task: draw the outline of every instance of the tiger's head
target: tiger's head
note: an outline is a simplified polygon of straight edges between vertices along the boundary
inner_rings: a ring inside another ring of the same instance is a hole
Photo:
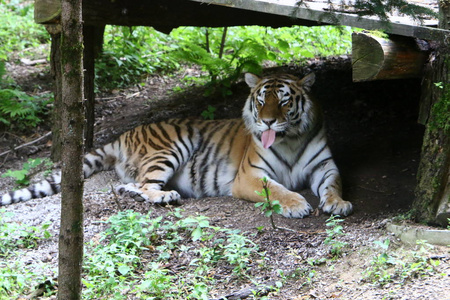
[[[251,89],[251,91],[243,110],[243,118],[247,128],[256,138],[260,140],[264,148],[268,148],[275,144],[279,143],[288,137],[293,137],[300,136],[309,130],[318,117],[317,108],[309,93],[315,80],[315,75],[312,73],[300,79],[292,75],[285,74],[279,75],[272,75],[261,78],[248,72],[245,76],[245,81]]]

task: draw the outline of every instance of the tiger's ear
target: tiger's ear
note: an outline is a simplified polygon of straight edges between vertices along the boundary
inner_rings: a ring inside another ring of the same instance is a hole
[[[246,73],[245,76],[245,81],[250,88],[252,88],[256,86],[259,82],[261,79],[260,77],[254,74],[250,73]]]
[[[315,81],[315,74],[313,73],[311,73],[307,75],[306,76],[299,80],[298,84],[304,88],[305,90],[310,91],[311,88]]]

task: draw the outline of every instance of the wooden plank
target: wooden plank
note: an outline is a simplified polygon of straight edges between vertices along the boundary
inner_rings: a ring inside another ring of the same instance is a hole
[[[152,26],[157,29],[164,32],[170,32],[171,29],[181,26],[196,26],[213,27],[236,26],[255,25],[281,27],[282,26],[303,25],[308,26],[315,25],[311,21],[290,18],[282,15],[272,14],[263,14],[259,12],[214,5],[209,6],[196,2],[185,0],[161,0],[143,1],[117,0],[113,2],[110,0],[90,0],[83,2],[83,12],[85,24],[94,25],[107,24],[129,26]]]
[[[214,5],[230,7],[234,8],[273,14],[287,16],[299,19],[303,19],[315,22],[319,25],[342,25],[356,27],[371,30],[381,30],[387,33],[405,36],[409,36],[423,39],[443,41],[450,38],[450,31],[441,29],[428,27],[415,24],[407,18],[403,17],[395,17],[395,23],[391,22],[388,27],[386,24],[374,17],[362,17],[352,14],[337,12],[332,13],[325,11],[326,3],[306,2],[308,7],[304,6],[296,7],[292,0],[283,1],[265,0],[188,0],[209,5]]]
[[[425,39],[441,41],[450,39],[450,31],[418,25],[406,17],[394,16],[389,26],[374,17],[360,17],[355,14],[327,11],[328,6],[327,1],[304,2],[304,6],[296,6],[297,0],[174,0],[130,1],[118,0],[114,1],[86,0],[83,4],[83,12],[85,24],[101,26],[106,24],[130,26],[153,26],[167,32],[178,26],[208,26],[212,27],[250,25],[275,26],[273,27],[299,25],[311,26],[316,25],[343,25],[362,28],[370,30],[381,30],[388,33]],[[35,19],[37,23],[47,24],[59,22],[61,9],[59,0],[35,0]],[[437,24],[437,21],[428,21],[429,24]]]
[[[296,25],[311,26],[318,24],[307,20],[295,19],[281,15],[271,14],[265,14],[260,12],[229,8],[224,6],[212,5],[210,6],[199,3],[186,0],[153,0],[149,1],[137,0],[116,0],[112,2],[109,0],[85,0],[83,3],[83,20],[85,25],[94,26],[103,26],[107,24],[125,26],[151,26],[163,32],[169,32],[174,28],[181,26],[198,26],[213,27],[236,26],[255,25],[279,27]],[[48,23],[48,18],[40,18],[40,23]],[[46,10],[45,6],[34,8],[38,10]],[[39,1],[50,1],[48,0],[36,0]]]

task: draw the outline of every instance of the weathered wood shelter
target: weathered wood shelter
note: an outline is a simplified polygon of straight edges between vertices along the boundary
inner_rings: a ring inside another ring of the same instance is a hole
[[[337,0],[330,11],[330,1],[306,1],[290,0],[114,0],[85,0],[83,4],[84,38],[85,94],[87,99],[86,112],[87,124],[86,141],[89,148],[92,144],[93,133],[94,73],[94,57],[101,48],[105,25],[140,26],[151,26],[160,31],[168,33],[174,28],[182,26],[222,27],[227,26],[258,25],[276,27],[298,25],[309,26],[332,25],[346,25],[371,30],[381,30],[389,35],[389,38],[374,37],[365,33],[355,33],[353,37],[353,77],[355,81],[417,77],[421,77],[423,69],[428,57],[427,41],[440,41],[447,44],[450,37],[450,31],[437,28],[437,20],[430,19],[419,22],[403,16],[391,16],[389,24],[374,17],[361,17],[350,7],[341,6],[341,1]],[[35,19],[37,23],[45,24],[52,35],[52,47],[51,62],[56,81],[56,107],[60,93],[58,89],[61,79],[61,70],[58,59],[59,29],[61,10],[60,0],[35,0]],[[411,2],[437,10],[437,1],[425,0],[411,0]],[[58,140],[58,133],[55,128],[52,138]],[[450,206],[442,209],[450,215]]]

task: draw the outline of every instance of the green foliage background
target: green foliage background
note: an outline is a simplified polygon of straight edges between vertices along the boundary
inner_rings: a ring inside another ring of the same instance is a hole
[[[142,77],[155,72],[172,73],[178,71],[184,64],[191,64],[199,66],[205,74],[200,78],[187,78],[186,80],[203,84],[208,82],[229,85],[243,72],[261,73],[262,65],[281,65],[289,63],[299,63],[316,56],[322,57],[349,53],[351,48],[351,28],[326,26],[322,27],[302,27],[298,26],[274,29],[269,27],[253,26],[227,28],[225,43],[221,44],[224,28],[212,28],[182,27],[175,29],[168,35],[158,32],[152,28],[144,27],[133,28],[112,26],[106,26],[104,52],[97,62],[97,83],[100,88],[107,89],[124,87],[142,81]],[[223,55],[219,56],[222,48]]]
[[[33,10],[33,5],[29,2],[14,0],[10,1],[0,1],[0,13],[1,17],[0,28],[0,128],[23,131],[27,129],[34,128],[43,121],[48,112],[49,105],[53,100],[52,94],[48,93],[34,95],[24,92],[20,86],[7,74],[6,68],[6,64],[14,64],[20,58],[26,58],[30,59],[41,58],[42,52],[49,43],[49,36],[44,27],[34,23]]]

